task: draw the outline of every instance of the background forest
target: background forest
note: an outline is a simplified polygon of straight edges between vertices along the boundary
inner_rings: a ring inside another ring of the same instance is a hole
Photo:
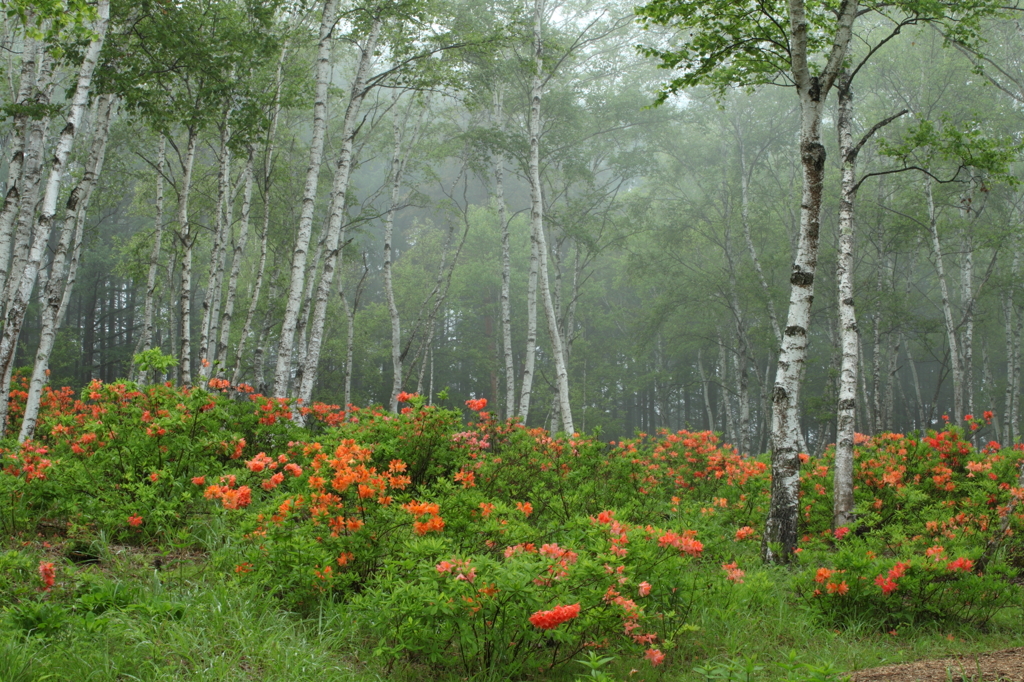
[[[533,3],[430,0],[305,4],[266,0],[154,1],[62,6],[10,3],[1,35],[4,119],[0,126],[0,175],[5,201],[0,219],[0,277],[6,317],[0,363],[58,387],[139,375],[131,357],[152,347],[179,359],[163,378],[194,384],[217,378],[275,396],[396,408],[402,391],[454,403],[485,396],[499,417],[519,415],[530,425],[592,431],[612,440],[661,428],[715,429],[744,453],[768,450],[771,399],[801,218],[800,106],[788,87],[686,87],[652,106],[669,75],[635,46],[672,46],[677,34],[654,21],[642,27],[629,4],[550,1],[535,18]],[[1021,29],[1013,16],[987,15],[969,47],[929,20],[927,10],[863,12],[849,48],[856,71],[853,137],[874,132],[860,151],[853,276],[859,331],[858,432],[909,431],[991,409],[996,439],[1008,444],[1019,437],[1024,293],[1020,290],[1022,195],[1014,176],[1024,94]],[[828,151],[817,281],[801,405],[802,438],[812,454],[834,441],[841,353],[837,272],[840,167],[835,98],[828,98],[821,135]],[[80,124],[64,124],[79,106]]]

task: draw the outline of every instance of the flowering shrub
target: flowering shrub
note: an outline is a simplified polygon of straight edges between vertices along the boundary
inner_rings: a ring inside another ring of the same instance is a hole
[[[26,538],[40,530],[141,544],[169,541],[202,546],[201,528],[219,541],[211,563],[235,580],[253,582],[293,608],[310,611],[329,601],[347,602],[383,657],[505,678],[551,671],[588,655],[610,653],[639,670],[703,655],[714,645],[700,641],[696,620],[728,617],[780,590],[800,596],[833,629],[856,623],[886,631],[900,625],[955,621],[983,625],[1003,606],[1020,600],[1010,580],[1019,561],[1024,492],[1017,479],[1023,452],[990,443],[979,450],[959,427],[914,435],[884,434],[856,438],[856,522],[832,528],[832,451],[818,459],[802,456],[800,572],[783,580],[759,567],[759,546],[770,486],[767,458],[744,457],[714,434],[664,431],[608,445],[586,434],[561,437],[489,414],[483,397],[467,401],[468,414],[427,405],[421,396],[402,394],[400,413],[321,404],[298,406],[216,378],[203,388],[93,382],[81,392],[46,390],[35,441],[0,443],[0,529]],[[3,594],[21,601],[49,599],[66,590],[70,575],[49,557],[20,563],[14,572],[25,585]],[[981,436],[982,420],[971,419],[968,433]]]
[[[957,426],[915,437],[889,433],[873,437],[859,436],[855,469],[859,519],[853,528],[830,529],[831,501],[831,450],[802,480],[803,519],[806,523],[801,562],[816,570],[812,601],[834,622],[870,621],[887,630],[900,623],[969,622],[984,625],[1000,607],[1018,598],[1015,591],[1006,589],[1007,566],[1000,560],[989,561],[982,572],[974,569],[987,547],[995,548],[1001,543],[1014,549],[1024,518],[1016,503],[1024,494],[1016,485],[1021,462],[1020,450],[1004,450],[992,442],[978,452]]]

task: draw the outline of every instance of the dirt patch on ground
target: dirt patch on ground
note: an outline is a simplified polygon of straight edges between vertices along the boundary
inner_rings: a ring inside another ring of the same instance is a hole
[[[850,678],[852,682],[1024,682],[1024,646],[999,651],[885,666],[862,670],[852,674]]]

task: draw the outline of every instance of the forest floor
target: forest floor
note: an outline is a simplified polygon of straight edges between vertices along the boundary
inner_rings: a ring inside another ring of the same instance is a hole
[[[1024,681],[1024,646],[992,652],[884,666],[858,671],[851,675],[850,682],[996,682]]]

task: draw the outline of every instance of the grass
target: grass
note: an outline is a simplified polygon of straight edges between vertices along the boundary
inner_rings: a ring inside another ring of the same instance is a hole
[[[450,682],[467,678],[405,660],[389,665],[373,656],[373,645],[361,634],[344,604],[325,603],[303,614],[287,611],[263,589],[226,578],[208,556],[101,546],[101,563],[82,566],[58,562],[58,582],[48,595],[34,593],[38,580],[24,571],[7,571],[14,579],[0,589],[4,604],[13,604],[9,593],[19,591],[22,604],[50,604],[54,611],[30,611],[29,622],[53,630],[47,634],[29,634],[15,622],[20,609],[12,606],[0,624],[0,682],[40,682],[44,680],[72,680],[76,682],[209,680],[361,682],[375,680]],[[692,628],[677,635],[680,653],[671,668],[631,671],[636,662],[612,661],[600,670],[607,680],[677,680],[681,682],[712,680],[836,680],[836,673],[895,663],[1020,646],[1024,641],[1024,620],[1019,610],[1002,611],[986,631],[909,629],[890,635],[855,626],[838,631],[821,626],[789,588],[786,568],[759,568],[748,572],[746,588],[732,602],[696,610],[690,617]],[[34,566],[45,549],[30,545],[6,552],[6,565]],[[588,671],[582,666],[560,677],[543,679],[583,679]],[[475,680],[506,679],[479,675]],[[153,568],[158,556],[162,568]]]
[[[282,609],[258,589],[240,587],[205,572],[203,563],[190,566],[188,571],[144,574],[136,557],[111,568],[80,570],[74,578],[80,585],[99,584],[106,586],[115,580],[126,585],[130,598],[97,614],[87,610],[88,603],[81,597],[74,597],[66,586],[58,586],[52,596],[67,607],[67,621],[49,636],[28,635],[11,627],[10,618],[0,634],[0,680],[14,682],[44,680],[104,681],[109,680],[260,680],[265,682],[304,680],[375,680],[375,675],[359,669],[350,644],[355,640],[351,627],[338,617],[301,618]]]

